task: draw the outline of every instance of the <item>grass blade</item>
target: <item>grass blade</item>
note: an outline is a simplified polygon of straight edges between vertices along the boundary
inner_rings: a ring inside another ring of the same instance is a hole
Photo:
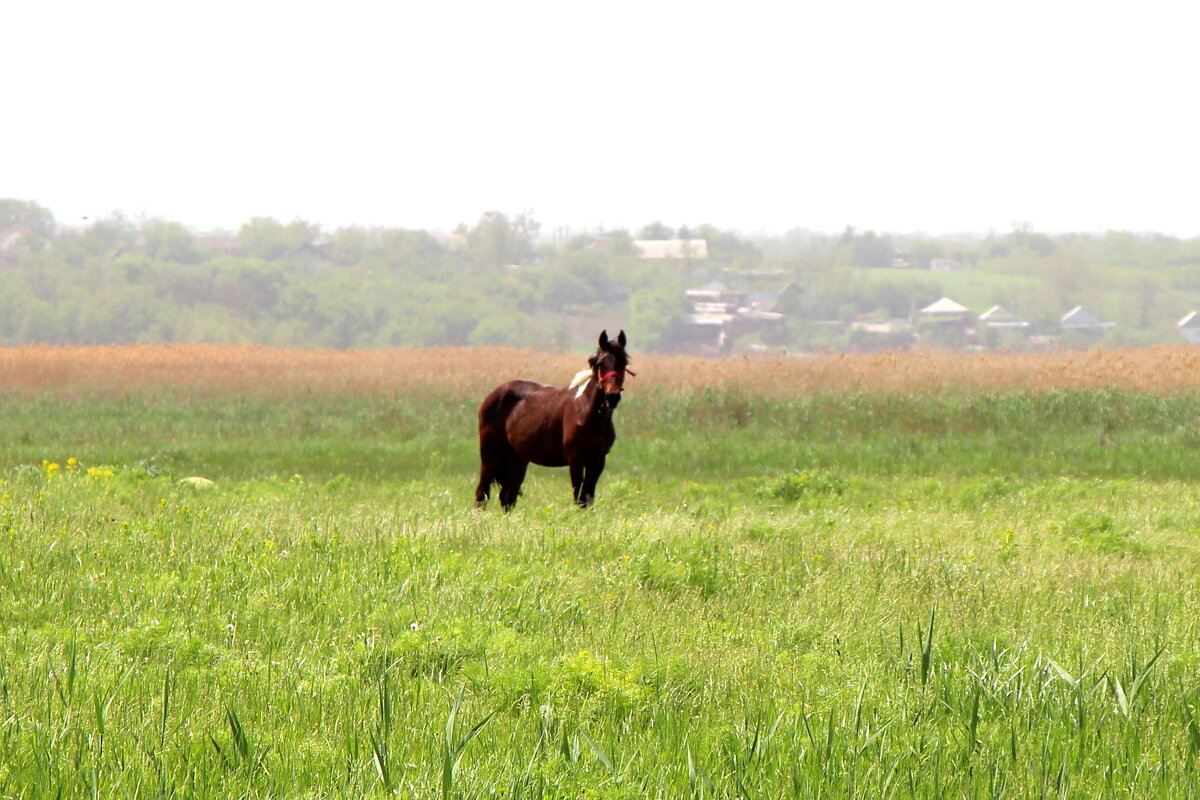
[[[1165,647],[1161,647],[1152,658],[1137,674],[1130,687],[1129,697],[1130,703],[1134,702],[1143,684],[1150,672],[1165,650]]]
[[[590,747],[597,758],[609,771],[613,771],[613,766],[607,754],[581,729],[577,732],[585,743]]]
[[[1072,687],[1077,687],[1078,684],[1078,680],[1051,658],[1047,658],[1048,662],[1065,682]]]
[[[921,664],[921,680],[922,686],[926,685],[928,679],[930,674],[932,663],[932,646],[936,615],[936,605],[931,612],[929,623],[928,632],[922,647]],[[921,634],[919,623],[918,625],[918,633]]]
[[[496,714],[495,709],[469,729],[461,740],[455,741],[455,732],[457,718],[462,702],[465,687],[461,686],[448,716],[445,734],[445,748],[442,767],[442,800],[448,800],[452,791],[454,779],[466,747],[477,736]]]
[[[1109,676],[1109,683],[1112,688],[1117,701],[1119,709],[1124,716],[1128,718],[1130,715],[1130,705],[1123,687],[1120,680],[1114,676]]]

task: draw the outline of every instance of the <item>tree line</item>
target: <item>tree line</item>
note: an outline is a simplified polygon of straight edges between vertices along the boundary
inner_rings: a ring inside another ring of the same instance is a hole
[[[900,236],[848,228],[837,235],[796,229],[782,235],[752,237],[710,225],[670,226],[656,221],[636,231],[616,230],[547,236],[532,215],[490,212],[445,234],[399,228],[350,226],[329,230],[309,222],[254,218],[234,232],[198,234],[179,221],[112,215],[70,228],[59,225],[48,210],[28,200],[0,199],[0,342],[86,344],[213,341],[344,348],[497,344],[561,348],[584,344],[590,319],[621,318],[641,350],[677,350],[689,344],[687,289],[716,280],[747,291],[771,292],[790,282],[804,290],[781,326],[761,336],[771,347],[854,346],[851,340],[828,341],[813,333],[825,322],[910,315],[913,309],[958,289],[1018,311],[1038,329],[1050,330],[1065,308],[1082,303],[1117,323],[1106,341],[1137,344],[1177,340],[1174,322],[1200,300],[1200,240],[1131,233],[1048,235],[1018,225],[1006,233],[956,237]],[[635,239],[705,239],[707,259],[647,260],[639,257]],[[954,263],[961,271],[948,275],[926,269],[935,258]]]

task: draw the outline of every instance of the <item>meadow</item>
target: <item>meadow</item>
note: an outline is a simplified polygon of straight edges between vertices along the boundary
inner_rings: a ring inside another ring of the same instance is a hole
[[[859,798],[1200,797],[1200,736],[1200,371],[1193,351],[1178,347],[1034,356],[927,354],[720,361],[638,356],[617,420],[619,437],[591,511],[574,509],[565,472],[534,469],[514,513],[473,509],[475,404],[496,381],[518,375],[566,383],[583,358],[497,349],[351,352],[202,347],[0,348],[0,797]]]

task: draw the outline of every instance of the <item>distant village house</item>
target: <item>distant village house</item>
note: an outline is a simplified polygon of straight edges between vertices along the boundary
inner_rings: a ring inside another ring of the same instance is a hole
[[[1187,342],[1191,344],[1200,344],[1200,313],[1193,311],[1182,318],[1177,324],[1180,333]]]
[[[999,347],[1022,346],[1028,344],[1029,322],[1021,318],[999,305],[994,305],[981,314],[978,319],[979,327],[978,343],[985,347]]]
[[[1109,322],[1103,322],[1087,311],[1081,306],[1077,305],[1065,313],[1061,319],[1060,327],[1064,333],[1071,331],[1087,334],[1101,334],[1115,327],[1115,323]]]
[[[732,289],[718,280],[703,286],[685,291],[685,295],[691,304],[689,316],[690,344],[701,351],[720,352],[730,350],[736,337],[777,326],[783,322],[785,315],[768,309],[778,306],[780,295],[754,294]],[[790,283],[783,289],[791,295],[802,290]]]
[[[918,313],[918,318],[929,321],[966,323],[970,321],[973,315],[968,308],[947,297],[943,297],[921,309]]]
[[[1021,319],[1014,314],[999,305],[994,305],[979,316],[979,323],[986,328],[1001,330],[1015,330],[1020,331],[1029,328],[1030,322]]]
[[[14,224],[0,230],[0,262],[11,265],[16,264],[20,257],[31,252],[33,248],[32,244],[36,241],[41,241],[37,234],[25,225]]]
[[[920,343],[936,346],[953,347],[961,347],[969,345],[973,340],[976,332],[972,325],[975,315],[965,306],[947,297],[942,297],[917,312],[917,338]]]
[[[195,243],[200,247],[211,251],[222,256],[232,258],[242,258],[243,252],[240,239],[236,236],[212,234],[203,234],[195,237]]]
[[[708,244],[706,239],[672,239],[670,240],[634,240],[633,245],[639,258],[650,260],[703,260],[708,258]]]

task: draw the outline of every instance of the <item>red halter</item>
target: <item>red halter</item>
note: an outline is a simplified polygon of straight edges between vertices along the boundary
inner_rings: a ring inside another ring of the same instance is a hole
[[[616,371],[610,371],[603,374],[597,374],[597,378],[598,382],[602,382],[610,377],[614,377],[620,374]],[[632,377],[636,377],[636,373],[632,370],[627,368],[626,373]]]

